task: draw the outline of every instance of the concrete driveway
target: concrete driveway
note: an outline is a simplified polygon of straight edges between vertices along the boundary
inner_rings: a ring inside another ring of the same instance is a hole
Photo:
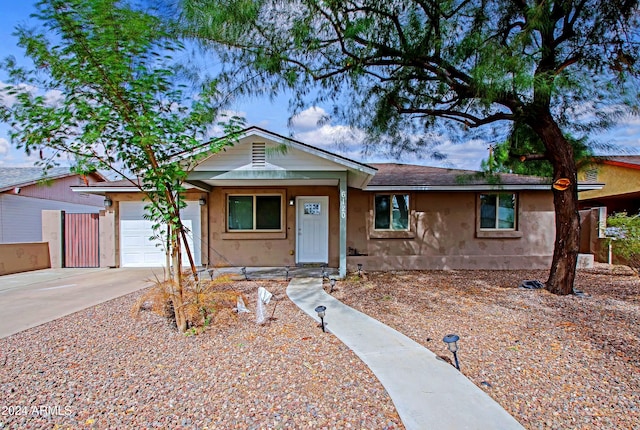
[[[123,269],[94,268],[90,269],[50,269],[0,276],[0,338],[25,330],[140,289],[150,286],[150,280],[155,279],[154,274],[162,278],[162,268],[129,268]]]

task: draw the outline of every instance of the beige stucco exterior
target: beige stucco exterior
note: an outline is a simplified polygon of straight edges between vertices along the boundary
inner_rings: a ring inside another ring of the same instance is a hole
[[[0,244],[0,276],[10,274],[28,271],[43,269],[51,267],[49,253],[49,245],[45,242],[34,242],[32,243],[27,242],[23,243]]]
[[[477,192],[410,192],[410,232],[376,232],[372,225],[374,192],[349,188],[347,210],[347,244],[350,254],[347,259],[349,269],[354,271],[358,262],[370,270],[429,269],[497,269],[548,268],[551,261],[555,234],[552,196],[550,192],[526,191],[518,192],[517,230],[506,236],[504,231],[488,235],[477,228]],[[216,187],[210,193],[194,192],[188,194],[187,200],[205,199],[207,203],[202,208],[202,265],[210,267],[241,266],[294,266],[296,262],[296,207],[288,204],[289,200],[298,196],[329,196],[329,266],[337,267],[339,263],[339,195],[337,186],[295,186],[291,187]],[[282,231],[265,233],[247,232],[228,232],[226,225],[226,195],[237,194],[280,193],[283,197],[284,224]],[[119,202],[140,200],[139,193],[112,193],[113,206],[106,211],[101,238],[101,261],[108,265],[119,265],[118,225],[116,221]]]
[[[358,254],[368,254],[348,257],[348,268],[353,271],[359,262],[366,268],[382,270],[415,269],[492,269],[547,268],[551,261],[555,234],[554,225],[554,213],[551,192],[518,192],[518,230],[508,235],[503,232],[491,234],[480,232],[477,226],[477,192],[415,192],[410,194],[411,232],[391,233],[385,238],[372,230],[373,205],[373,193],[357,190],[349,190],[348,245]]]
[[[213,266],[278,266],[295,265],[296,237],[296,207],[288,204],[289,200],[298,196],[329,196],[329,237],[327,238],[329,246],[329,266],[336,267],[339,263],[339,246],[338,191],[337,187],[321,186],[296,186],[292,187],[224,187],[213,189],[208,198],[209,259],[209,264]],[[243,232],[239,233],[229,233],[226,228],[226,194],[281,193],[283,196],[284,223],[282,232],[266,233]]]

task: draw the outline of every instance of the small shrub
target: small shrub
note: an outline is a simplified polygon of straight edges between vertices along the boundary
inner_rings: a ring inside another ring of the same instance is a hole
[[[220,321],[227,325],[229,320],[234,317],[232,310],[237,305],[238,296],[247,304],[247,299],[242,293],[229,289],[232,280],[227,276],[222,276],[210,281],[200,280],[196,282],[189,274],[185,274],[183,280],[183,303],[188,330],[186,335],[195,335],[200,333],[210,326]],[[141,309],[148,308],[157,314],[166,319],[175,326],[175,319],[171,297],[174,290],[172,280],[160,280],[156,278],[151,288],[139,298],[132,308],[132,317],[138,317]],[[222,318],[218,318],[217,313],[221,313]]]
[[[640,268],[640,215],[629,216],[624,212],[609,216],[607,221],[608,227],[608,235],[612,237],[613,243],[612,248],[614,256],[621,260],[633,268]]]

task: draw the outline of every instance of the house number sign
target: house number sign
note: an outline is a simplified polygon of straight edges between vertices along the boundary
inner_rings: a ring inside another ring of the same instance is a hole
[[[344,219],[346,218],[346,201],[347,195],[346,191],[341,191],[340,196],[340,210],[341,218]]]

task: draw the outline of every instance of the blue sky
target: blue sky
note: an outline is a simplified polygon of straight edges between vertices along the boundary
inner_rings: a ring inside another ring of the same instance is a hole
[[[293,137],[305,143],[323,148],[360,161],[369,162],[400,162],[476,170],[480,168],[480,161],[488,156],[488,145],[493,142],[490,135],[491,129],[486,129],[485,139],[474,139],[453,143],[445,136],[434,136],[440,144],[434,149],[448,155],[444,161],[435,161],[428,158],[420,158],[413,154],[407,154],[400,160],[389,158],[379,154],[362,155],[361,151],[362,145],[353,138],[354,133],[342,124],[330,122],[318,127],[318,119],[323,116],[330,107],[312,107],[302,112],[289,123],[288,99],[284,95],[272,99],[251,99],[239,100],[229,107],[233,111],[245,117],[247,125],[256,125],[277,133]],[[11,35],[18,24],[36,24],[29,16],[34,10],[33,1],[0,0],[0,59],[13,55],[20,59],[23,52],[16,46],[16,39]],[[629,117],[620,119],[619,125],[594,139],[616,146],[619,153],[640,154],[640,117]],[[33,157],[28,157],[14,146],[9,140],[7,125],[0,123],[0,166],[30,166],[35,161]],[[5,76],[0,70],[0,85],[4,82]]]

